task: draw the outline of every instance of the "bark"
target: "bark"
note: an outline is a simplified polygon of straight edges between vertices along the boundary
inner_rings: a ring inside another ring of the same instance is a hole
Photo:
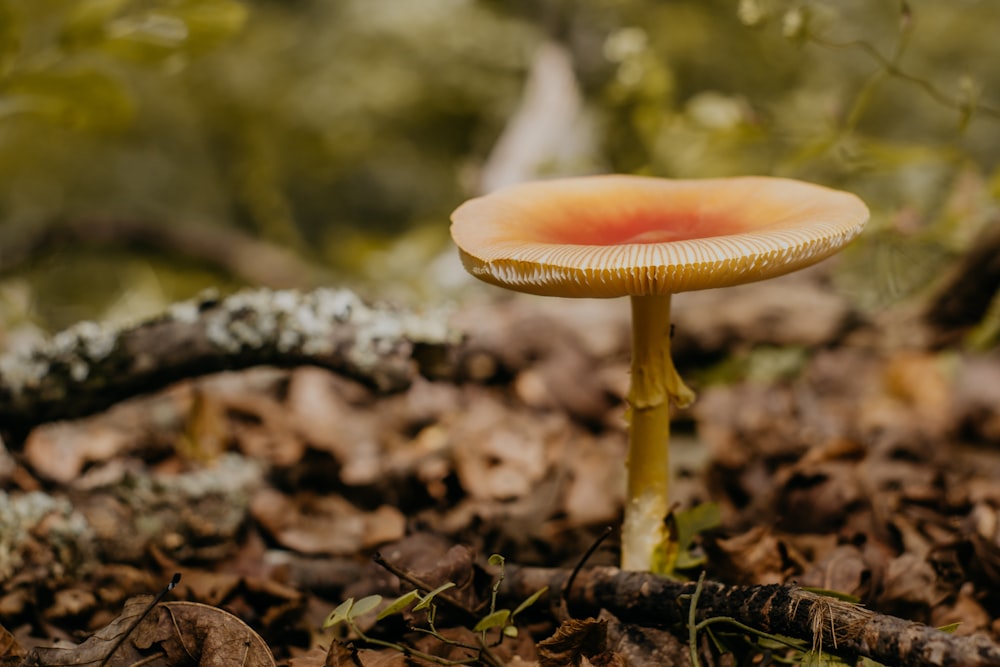
[[[877,613],[860,606],[791,586],[774,585],[742,587],[730,587],[714,582],[704,582],[696,608],[696,621],[717,617],[727,617],[763,632],[804,640],[810,646],[852,661],[864,656],[888,665],[907,667],[994,667],[1000,664],[1000,646],[984,636],[959,637],[924,625]],[[650,626],[686,628],[691,597],[695,593],[696,583],[673,581],[646,573],[621,571],[615,568],[595,568],[581,571],[566,599],[569,608],[576,612],[592,614],[603,607],[623,621]],[[508,566],[502,589],[503,596],[519,600],[546,586],[552,591],[561,591],[571,572],[564,570]]]
[[[30,351],[0,357],[0,434],[9,448],[17,449],[30,429],[44,422],[79,417],[102,410],[121,400],[160,389],[175,381],[205,374],[260,365],[290,366],[312,364],[328,368],[388,393],[405,389],[419,373],[433,374],[433,363],[441,359],[452,339],[442,316],[420,315],[387,307],[370,307],[348,290],[319,289],[308,293],[260,289],[240,292],[223,299],[210,298],[173,305],[165,315],[130,328],[113,329],[91,322],[80,323]]]

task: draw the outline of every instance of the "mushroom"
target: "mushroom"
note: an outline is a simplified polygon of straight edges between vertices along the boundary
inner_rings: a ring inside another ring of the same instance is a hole
[[[669,507],[669,434],[671,402],[681,408],[694,401],[694,393],[682,382],[671,361],[670,301],[673,293],[747,283],[788,273],[830,256],[859,234],[868,218],[868,208],[852,194],[794,180],[769,177],[675,180],[623,175],[603,175],[524,183],[467,201],[452,214],[451,234],[467,271],[483,281],[522,292],[545,296],[606,298],[630,296],[632,309],[632,360],[628,407],[629,433],[627,497],[624,514],[621,561],[623,569],[660,572],[672,570],[673,556],[665,525]]]

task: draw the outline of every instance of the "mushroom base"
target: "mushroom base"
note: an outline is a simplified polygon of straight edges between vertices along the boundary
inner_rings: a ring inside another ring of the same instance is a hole
[[[621,570],[663,573],[669,568],[666,540],[664,520],[668,510],[667,497],[660,493],[650,489],[639,496],[628,498],[625,510],[625,516],[622,528],[622,547]]]

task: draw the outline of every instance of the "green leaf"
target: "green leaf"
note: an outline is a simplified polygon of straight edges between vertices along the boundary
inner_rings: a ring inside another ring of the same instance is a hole
[[[721,525],[721,512],[719,506],[715,503],[703,503],[673,515],[675,541],[677,553],[674,565],[675,569],[688,569],[699,566],[704,561],[703,557],[693,555],[690,551],[694,540],[698,534]]]
[[[413,590],[395,599],[376,616],[376,620],[381,620],[389,616],[402,612],[414,602],[419,599],[419,594],[417,590]]]
[[[519,604],[511,614],[511,622],[520,613],[533,604],[548,590],[547,585],[534,593]]]
[[[376,609],[383,599],[381,595],[376,594],[364,597],[355,602],[349,613],[349,619],[353,619],[368,613]]]
[[[327,629],[347,620],[354,603],[354,598],[348,598],[332,611],[325,620],[323,624],[323,629]]]
[[[941,625],[938,629],[949,634],[953,633],[958,629],[962,622],[956,622],[942,626]]]
[[[119,80],[101,71],[86,67],[77,67],[28,72],[23,72],[11,77],[0,95],[0,116],[31,116],[76,129],[105,131],[125,129],[131,122],[135,113],[135,105],[130,93]]]
[[[424,596],[418,604],[413,607],[413,611],[418,611],[428,607],[432,602],[434,597],[446,590],[455,586],[454,582],[449,582],[429,592],[426,596]]]
[[[508,625],[503,627],[502,632],[504,636],[512,638],[516,638],[518,636],[519,632],[517,627],[513,625]]]
[[[484,617],[477,622],[473,629],[474,632],[482,632],[493,628],[497,628],[506,626],[510,617],[510,610],[502,609],[494,612]]]
[[[498,567],[502,567],[504,565],[505,561],[504,557],[499,554],[492,554],[488,559],[488,563],[492,566]]]

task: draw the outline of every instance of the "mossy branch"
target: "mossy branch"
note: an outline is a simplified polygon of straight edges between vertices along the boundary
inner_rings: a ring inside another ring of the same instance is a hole
[[[241,369],[259,365],[291,366],[309,364],[328,368],[365,383],[384,393],[402,390],[421,372],[420,361],[437,358],[451,338],[443,317],[417,314],[384,306],[370,307],[349,290],[321,289],[305,293],[261,289],[242,291],[225,298],[208,298],[176,304],[160,317],[128,328],[113,328],[90,322],[80,323],[27,352],[0,357],[0,432],[9,448],[16,448],[32,426],[55,420],[80,417],[106,408],[123,399],[154,391],[180,380],[219,371]]]
[[[594,568],[580,572],[571,590],[564,594],[569,608],[584,614],[604,608],[623,621],[643,625],[683,629],[688,625],[691,600],[698,599],[693,618],[699,623],[714,617],[726,617],[762,633],[787,636],[849,660],[865,657],[887,664],[910,667],[987,667],[1000,664],[1000,646],[985,636],[958,636],[921,624],[874,612],[859,605],[814,593],[795,586],[728,586],[715,582],[701,582],[696,599],[698,583],[675,581],[647,573],[622,571],[615,568]],[[572,572],[568,570],[509,567],[500,595],[515,599],[546,586],[558,592]]]

